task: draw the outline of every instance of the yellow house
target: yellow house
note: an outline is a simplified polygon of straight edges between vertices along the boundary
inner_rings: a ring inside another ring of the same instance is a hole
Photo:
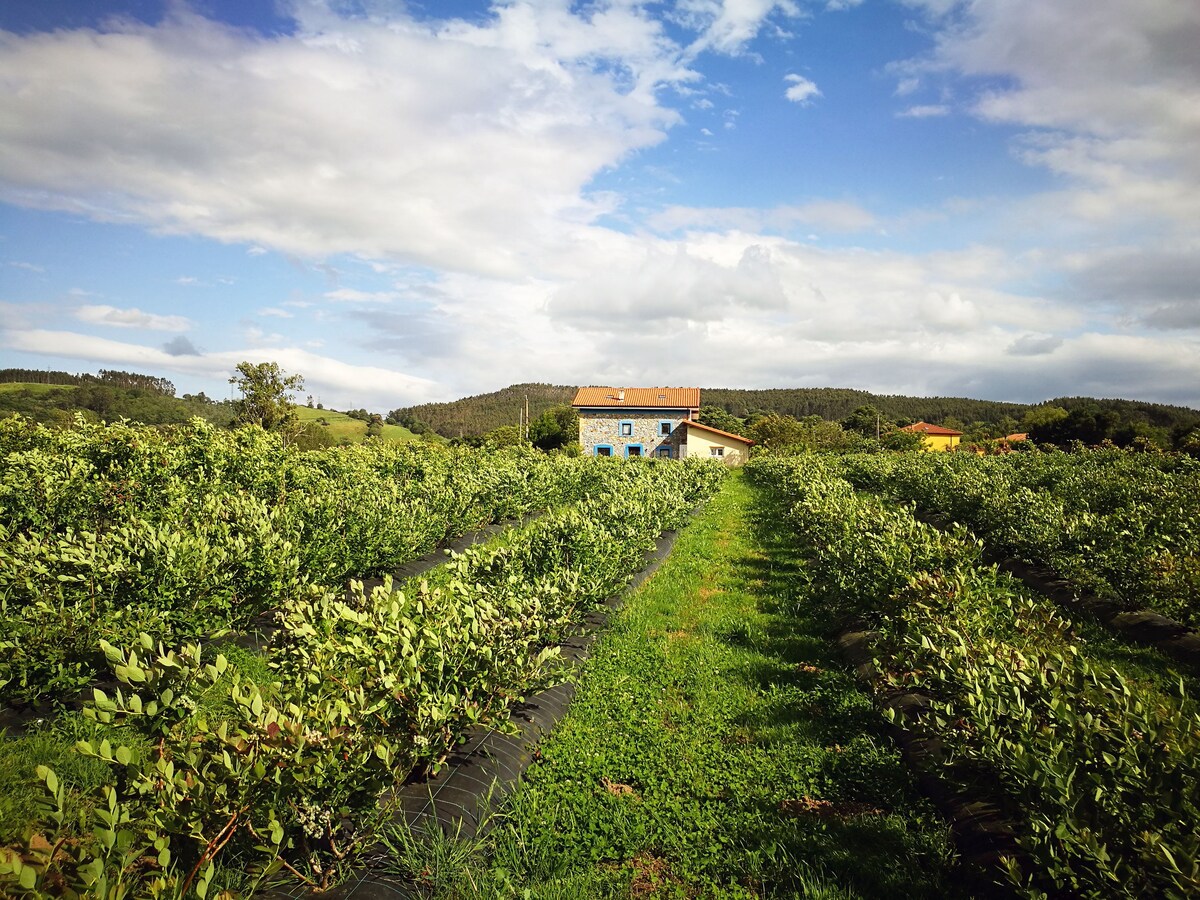
[[[921,421],[905,427],[899,430],[921,434],[924,439],[924,445],[922,449],[926,451],[954,451],[958,446],[963,433],[954,430]]]
[[[750,447],[755,442],[742,436],[723,431],[695,421],[684,422],[686,430],[685,453],[687,457],[718,458],[730,465],[740,465],[747,461]]]

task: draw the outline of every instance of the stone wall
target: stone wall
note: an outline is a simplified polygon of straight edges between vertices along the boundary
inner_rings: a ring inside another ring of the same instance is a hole
[[[681,457],[681,444],[686,440],[686,429],[680,426],[686,419],[686,414],[679,410],[640,411],[628,410],[615,410],[600,412],[580,412],[580,441],[585,455],[595,455],[595,448],[599,445],[612,445],[614,457],[625,457],[628,445],[641,444],[644,456],[657,456],[660,447],[666,446],[671,448],[672,459]],[[669,420],[672,424],[672,433],[666,437],[658,434],[659,422]],[[632,435],[621,435],[620,422],[632,422]]]

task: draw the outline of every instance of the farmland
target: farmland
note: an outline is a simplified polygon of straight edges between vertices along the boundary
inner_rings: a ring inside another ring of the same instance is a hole
[[[1100,898],[1118,890],[1134,895],[1184,896],[1200,888],[1197,845],[1200,727],[1194,673],[1176,671],[1156,654],[1134,654],[1087,621],[1074,621],[1048,600],[1029,592],[981,559],[982,544],[959,525],[942,531],[915,519],[910,508],[854,489],[841,470],[864,482],[875,461],[853,456],[833,463],[811,458],[757,461],[754,475],[781,496],[799,548],[807,557],[805,580],[837,611],[845,627],[869,638],[876,670],[870,684],[883,707],[901,728],[936,738],[926,763],[942,779],[972,798],[989,803],[1010,826],[1016,849],[1003,861],[1007,878],[1026,893],[1070,891]],[[1196,467],[1181,460],[1178,464],[1131,463],[1112,472],[1098,495],[1141,498],[1148,540],[1122,550],[1126,562],[1170,551],[1195,563],[1194,533],[1182,533],[1174,516],[1176,498],[1163,482],[1186,489]],[[1010,491],[1003,502],[1013,523],[1040,522],[1039,551],[1052,556],[1059,532],[1072,532],[1060,501],[1057,522],[1047,522],[1046,508]],[[1103,554],[1071,555],[1075,572],[1101,580],[1113,569]],[[930,455],[897,464],[897,468],[934,475],[921,484],[937,483],[942,460]],[[1067,469],[1112,463],[1112,458],[1084,456],[1048,463]],[[1158,484],[1158,508],[1134,487],[1146,478]],[[1020,471],[1020,465],[1005,459],[999,464]],[[1104,526],[1097,528],[1098,546],[1104,542]],[[970,469],[970,460],[950,465]]]
[[[382,836],[393,849],[389,871],[433,896],[948,896],[995,889],[1027,896],[1189,895],[1200,889],[1200,728],[1195,671],[1150,647],[1133,646],[1078,609],[1061,607],[985,561],[1004,554],[1045,564],[1070,583],[1132,609],[1151,606],[1187,627],[1195,625],[1198,465],[1187,457],[1107,450],[985,458],[944,454],[760,455],[740,474],[707,462],[583,459],[534,452],[377,441],[305,451],[259,428],[224,430],[200,421],[163,428],[84,424],[60,430],[13,417],[0,422],[0,694],[7,730],[0,739],[0,876],[8,892],[93,896],[238,896],[278,883],[322,889],[339,882]],[[566,677],[578,678],[579,696],[489,834],[452,853],[441,838],[396,832],[381,797],[403,780],[438,778],[462,734],[477,725],[500,727],[519,698]],[[623,589],[660,532],[690,523],[664,569],[630,597],[584,670],[569,677],[555,649],[591,609]],[[388,576],[458,536],[500,522],[498,533],[411,581]],[[973,804],[997,824],[985,851],[954,805]]]
[[[11,711],[37,714],[2,752],[10,772],[18,759],[39,774],[49,797],[48,820],[13,876],[21,886],[60,885],[90,895],[124,883],[136,892],[245,889],[282,870],[316,885],[327,884],[374,830],[380,792],[414,771],[435,771],[464,727],[493,719],[549,672],[556,637],[592,605],[620,588],[660,530],[677,525],[724,473],[718,465],[616,467],[597,460],[554,460],[533,452],[485,453],[376,443],[305,454],[257,428],[225,433],[198,422],[168,432],[121,425],[58,431],[12,419],[4,421],[4,699]],[[416,584],[344,591],[346,577],[383,574],[462,531],[538,510],[540,517],[448,562],[434,577]],[[6,843],[30,831],[38,804],[9,797]],[[273,636],[240,649],[266,614]],[[49,764],[58,760],[78,776],[60,778]]]

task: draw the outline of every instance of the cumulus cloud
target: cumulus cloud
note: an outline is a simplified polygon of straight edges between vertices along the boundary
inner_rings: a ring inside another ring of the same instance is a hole
[[[947,105],[939,104],[933,105],[915,105],[907,108],[897,113],[897,116],[903,118],[921,118],[942,117],[950,114],[950,109]]]
[[[0,192],[2,200],[253,245],[318,259],[341,252],[509,277],[522,276],[561,234],[564,223],[583,223],[608,210],[583,194],[594,173],[662,140],[679,115],[656,100],[659,86],[693,79],[659,24],[635,6],[618,5],[576,14],[562,5],[510,3],[483,23],[424,24],[400,15],[386,23],[310,12],[296,33],[265,37],[229,28],[174,7],[159,25],[120,20],[101,32],[85,30],[0,35]]]
[[[1200,156],[1194,150],[1200,143],[1200,53],[1200,5],[1191,0],[1148,0],[1134,4],[1119,0],[998,0],[981,4],[946,0],[911,0],[911,5],[924,8],[934,25],[937,48],[932,56],[900,67],[904,86],[921,74],[948,72],[979,79],[974,114],[994,122],[1034,129],[1020,148],[1024,159],[1074,180],[1071,189],[1050,199],[1047,205],[1092,223],[1127,225],[1132,220],[1165,220],[1191,230],[1200,204]]]
[[[1052,353],[1065,343],[1062,338],[1051,335],[1029,333],[1021,336],[1008,345],[1006,352],[1011,355],[1018,356],[1042,356]]]
[[[387,303],[396,299],[398,295],[394,292],[388,291],[368,292],[347,288],[340,288],[324,293],[325,298],[339,302],[362,303]]]
[[[200,352],[188,338],[182,335],[180,335],[163,344],[163,351],[169,355],[174,357],[183,356],[199,356]]]
[[[808,105],[813,98],[821,96],[821,92],[815,83],[805,77],[795,74],[788,74],[784,80],[790,85],[785,92],[785,97],[790,101],[803,105]]]
[[[2,336],[3,345],[11,350],[136,367],[143,371],[164,371],[224,381],[243,360],[267,358],[277,362],[287,371],[303,373],[308,389],[334,403],[368,403],[377,408],[391,408],[434,399],[434,386],[430,381],[379,366],[349,364],[299,348],[250,346],[234,350],[202,354],[177,352],[180,346],[174,342],[162,349],[64,331],[29,329],[8,331]]]
[[[861,386],[880,391],[1039,399],[1055,393],[1121,394],[1196,404],[1197,361],[1194,247],[1186,237],[1200,213],[1194,3],[1184,0],[957,3],[953,0],[906,0],[927,9],[937,48],[903,70],[898,92],[910,118],[943,114],[946,105],[919,105],[912,96],[940,77],[966,77],[978,90],[937,94],[957,110],[1027,131],[1014,148],[1024,161],[1056,173],[1066,188],[1031,202],[1026,213],[1043,230],[1067,220],[1136,231],[1148,220],[1165,222],[1164,257],[1096,253],[1064,265],[1066,306],[1036,277],[1047,261],[974,244],[941,253],[809,246],[795,235],[879,231],[879,215],[850,199],[819,199],[766,209],[669,207],[621,232],[601,225],[602,217],[621,211],[621,198],[592,190],[592,180],[660,142],[682,118],[664,100],[672,86],[684,105],[700,94],[693,65],[701,52],[743,54],[804,12],[799,4],[769,0],[680,0],[669,31],[639,3],[510,0],[477,20],[440,22],[399,13],[354,19],[319,3],[299,5],[295,33],[264,36],[215,24],[176,7],[156,26],[124,21],[99,30],[0,36],[0,200],[248,245],[247,255],[363,262],[385,278],[384,290],[342,287],[338,270],[308,298],[322,301],[301,317],[272,319],[277,335],[246,323],[236,350],[202,354],[183,336],[152,347],[36,327],[46,316],[11,325],[3,340],[13,350],[223,379],[242,358],[269,358],[304,375],[325,401],[382,408],[494,389],[500,379],[523,381]],[[180,316],[88,304],[75,312],[87,324],[182,332],[191,324]],[[327,334],[301,333],[300,321],[316,318],[353,332],[368,366],[347,365],[311,351]],[[821,94],[812,80],[789,75],[788,99],[808,103]],[[738,109],[702,113],[733,129]],[[276,313],[307,302],[263,297]]]
[[[731,265],[709,259],[694,257],[683,246],[668,254],[652,250],[630,267],[620,266],[596,278],[571,285],[557,292],[550,304],[552,315],[561,321],[590,328],[603,328],[621,320],[637,319],[640,328],[653,329],[657,320],[701,322],[728,318],[732,312],[783,308],[785,298],[778,277],[771,263],[769,249],[753,244],[745,248],[736,262]]]
[[[1200,247],[1183,245],[1148,249],[1121,248],[1071,259],[1065,293],[1069,298],[1083,306],[1106,307],[1136,322],[1160,329],[1188,329],[1200,327]]]
[[[76,318],[86,323],[127,328],[135,328],[164,331],[184,331],[189,329],[192,323],[186,317],[175,315],[163,315],[146,312],[136,308],[122,309],[108,305],[84,305],[77,308],[75,312]]]
[[[800,228],[819,228],[837,232],[855,232],[873,227],[878,223],[875,215],[856,204],[844,201],[817,200],[809,203],[768,208],[733,207],[707,208],[672,206],[648,217],[647,224],[656,230],[667,232],[689,229],[785,232]]]
[[[784,19],[800,17],[801,9],[794,0],[678,0],[674,14],[675,20],[701,33],[689,48],[689,55],[693,56],[706,50],[732,55],[742,53],[773,16]]]

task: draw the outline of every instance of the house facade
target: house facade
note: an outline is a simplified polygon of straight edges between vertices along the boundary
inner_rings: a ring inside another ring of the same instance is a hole
[[[585,387],[578,390],[573,402],[580,418],[580,441],[584,455],[623,457],[650,456],[677,459],[696,456],[720,458],[733,465],[746,461],[752,441],[699,423],[700,388],[635,388]]]
[[[686,432],[683,425],[699,415],[699,388],[632,388],[584,387],[578,389],[572,404],[580,416],[580,441],[585,455],[622,457],[645,456],[680,458],[686,453]]]
[[[957,448],[963,433],[957,431],[921,421],[905,427],[899,430],[921,434],[924,440],[923,450],[930,451],[952,451]]]
[[[684,425],[686,433],[686,457],[705,457],[718,458],[730,465],[740,465],[748,461],[750,448],[754,442],[745,437],[720,430],[691,420]]]

